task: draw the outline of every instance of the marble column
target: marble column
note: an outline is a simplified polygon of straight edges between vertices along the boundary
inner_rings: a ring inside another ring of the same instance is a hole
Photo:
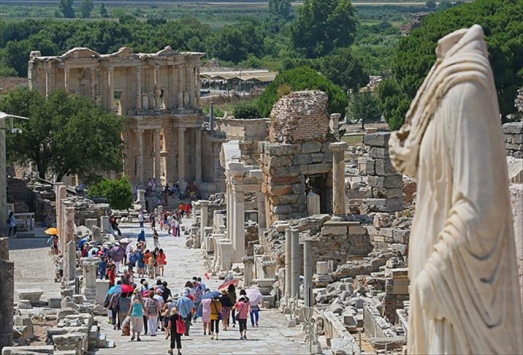
[[[205,200],[201,200],[199,201],[201,209],[200,218],[200,245],[203,246],[205,242],[205,229],[208,225],[208,211],[209,201]]]
[[[59,238],[60,248],[61,249],[65,247],[65,240],[66,240],[65,236],[64,215],[63,206],[61,201],[67,197],[67,187],[61,182],[56,182],[55,185],[55,195],[56,217],[56,226],[58,230],[59,234]]]
[[[108,71],[108,102],[108,110],[113,113],[114,105],[114,68],[109,66]]]
[[[6,130],[5,119],[0,119],[0,173],[0,182],[0,236],[7,236],[8,231],[8,227],[6,222],[8,217],[7,204],[7,185],[6,162]]]
[[[51,82],[50,84],[51,78],[51,70],[48,64],[45,69],[45,86],[46,84],[45,93],[45,97],[48,98],[51,91]]]
[[[70,68],[66,67],[64,67],[64,88],[67,93],[69,93],[69,88],[70,72]]]
[[[202,133],[199,127],[194,129],[195,135],[195,180],[196,184],[198,184],[202,182],[202,154],[201,137]]]
[[[345,170],[344,153],[347,148],[347,142],[336,142],[330,144],[329,148],[333,154],[333,215],[340,216],[346,216],[346,206],[345,197],[346,193],[345,174]]]
[[[250,256],[245,256],[241,259],[244,265],[244,278],[243,283],[244,287],[248,287],[252,284],[253,275],[254,257]]]
[[[160,130],[158,127],[154,132],[154,156],[155,154],[154,163],[154,173],[157,183],[161,183],[161,161],[160,140]]]
[[[199,108],[201,103],[200,100],[201,83],[200,80],[200,67],[196,67],[196,74],[194,79],[196,83],[195,100],[195,105],[198,109]]]
[[[179,127],[178,130],[178,167],[179,185],[181,189],[185,192],[186,183],[185,160],[185,133],[186,127]]]
[[[69,249],[74,248],[76,251],[75,239],[74,241],[75,225],[74,217],[75,215],[75,208],[68,206],[63,206],[64,217],[64,243],[60,247],[64,248],[67,254],[64,260],[64,276],[69,280],[75,279],[76,273],[76,254],[77,253],[73,252],[74,258],[70,258],[72,251]],[[62,253],[64,250],[62,249]]]
[[[184,64],[177,66],[178,82],[178,108],[180,109],[184,109],[184,99],[185,85],[184,81],[185,73],[185,66]]]
[[[291,278],[292,272],[291,268],[292,262],[291,260],[292,256],[292,249],[291,242],[292,238],[291,229],[289,228],[285,230],[285,297],[291,297]]]
[[[14,298],[14,262],[6,260],[0,260],[0,290],[2,290],[2,296],[0,299],[0,352],[3,347],[12,346],[13,344],[13,320]]]
[[[230,178],[226,178],[226,209],[227,213],[226,218],[227,218],[226,222],[227,234],[228,239],[232,241],[233,235],[233,231],[234,207],[233,209],[234,204],[234,200],[232,190],[232,185],[230,181]]]
[[[82,292],[87,302],[94,302],[96,298],[96,273],[98,264],[100,259],[96,257],[92,258],[82,258],[80,262],[83,268],[83,283]]]
[[[140,189],[138,189],[137,192],[137,201],[135,201],[139,204],[142,211],[146,209],[145,191],[146,190]]]
[[[266,223],[265,202],[265,194],[262,192],[257,192],[256,196],[257,196],[258,221],[258,226],[259,234],[261,234],[266,228]]]
[[[339,120],[341,116],[341,114],[339,113],[334,113],[330,115],[330,119],[329,126],[331,132],[337,139],[341,138],[339,136]]]
[[[141,65],[137,65],[136,68],[136,76],[137,74],[136,81],[137,85],[136,94],[136,107],[137,109],[141,109],[142,107],[142,92],[141,73]]]
[[[304,294],[305,306],[311,307],[313,302],[312,283],[313,270],[312,259],[312,240],[307,238],[303,240],[304,247],[304,251],[303,255],[304,261]]]
[[[154,66],[154,105],[155,109],[160,109],[160,99],[159,74],[160,76],[159,68],[159,64],[156,63]]]
[[[234,207],[233,235],[234,262],[239,262],[245,255],[245,223],[244,206],[245,202],[244,199],[243,184],[239,181],[233,181]]]
[[[196,98],[195,92],[196,88],[195,69],[192,65],[193,65],[191,62],[191,66],[187,66],[187,77],[188,83],[187,83],[189,95],[189,106],[191,107],[195,107],[195,101],[196,103],[195,96]]]
[[[64,266],[66,266],[64,269],[64,279],[67,281],[71,281],[75,280],[76,276],[76,244],[74,240],[67,242],[64,247],[66,253],[63,253],[64,259]]]
[[[91,99],[95,101],[96,95],[95,89],[96,85],[96,69],[94,66],[90,66],[92,67],[89,67],[90,75],[90,83]]]
[[[138,129],[136,130],[137,140],[137,159],[136,163],[137,177],[139,184],[143,184],[144,182],[144,133],[145,135],[144,129]]]
[[[300,272],[299,255],[299,230],[292,227],[291,232],[291,296],[294,297],[299,298],[299,276]]]

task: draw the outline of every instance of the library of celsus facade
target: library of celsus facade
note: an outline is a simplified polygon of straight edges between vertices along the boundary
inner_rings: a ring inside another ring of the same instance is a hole
[[[153,177],[158,182],[173,184],[177,180],[182,187],[187,183],[194,182],[198,184],[214,182],[213,163],[206,164],[206,168],[202,168],[202,161],[213,161],[205,156],[212,153],[212,146],[205,140],[212,139],[210,134],[202,138],[202,127],[203,117],[200,105],[200,60],[204,53],[192,52],[178,52],[168,47],[156,53],[135,53],[129,48],[124,47],[115,53],[101,54],[87,48],[74,48],[60,56],[43,56],[37,51],[32,52],[30,56],[28,75],[31,88],[47,96],[53,90],[61,89],[73,94],[89,97],[97,102],[105,109],[126,117],[123,138],[125,144],[124,173],[133,184],[144,185]],[[202,146],[207,146],[208,152],[202,152]]]

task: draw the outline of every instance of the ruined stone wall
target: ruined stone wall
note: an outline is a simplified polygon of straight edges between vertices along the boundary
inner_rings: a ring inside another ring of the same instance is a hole
[[[20,179],[7,179],[7,203],[14,203],[14,209],[15,213],[33,212],[35,209],[35,203],[34,205],[35,196],[34,192],[27,186],[27,181]]]
[[[267,139],[268,135],[268,130],[270,122],[270,119],[266,118],[254,119],[245,119],[223,118],[217,118],[215,121],[216,132],[225,134],[227,140],[254,141],[263,141]]]
[[[269,142],[263,142],[259,143],[260,161],[263,178],[262,192],[267,196],[268,204],[268,216],[271,223],[280,220],[305,217],[307,212],[306,199],[306,181],[312,179],[321,186],[315,186],[320,194],[320,208],[322,213],[332,213],[332,153],[329,149],[330,142],[336,142],[336,137],[330,133],[329,129],[330,118],[327,113],[327,95],[320,91],[302,91],[292,93],[281,98],[273,107],[271,114],[271,124],[269,130]]]
[[[326,111],[328,97],[326,93],[319,91],[303,91],[291,93],[285,96],[274,105],[271,112],[271,124],[269,130],[269,140],[273,143],[284,143],[291,144],[297,142],[320,141],[325,141],[329,130],[329,125],[330,119]]]
[[[268,196],[269,208],[269,216],[271,223],[278,220],[284,220],[305,217],[307,209],[306,202],[306,177],[314,175],[323,175],[324,187],[324,203],[327,213],[332,212],[332,154],[328,148],[330,143],[310,142],[299,144],[286,144],[261,142],[259,146],[263,179],[262,191]]]
[[[523,158],[523,122],[514,122],[510,123],[507,123],[502,126],[505,139],[505,144],[507,155],[516,158]]]
[[[364,144],[369,147],[369,153],[366,168],[368,186],[366,198],[363,202],[362,209],[362,213],[377,212],[385,212],[389,213],[403,210],[403,184],[402,175],[398,174],[392,165],[388,150],[388,143],[390,136],[390,132],[377,132],[379,133],[367,134],[364,138]]]

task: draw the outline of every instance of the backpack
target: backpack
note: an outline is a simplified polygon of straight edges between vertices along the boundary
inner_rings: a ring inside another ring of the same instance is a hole
[[[151,298],[147,300],[147,311],[148,315],[157,315],[158,313],[158,302],[154,299]]]

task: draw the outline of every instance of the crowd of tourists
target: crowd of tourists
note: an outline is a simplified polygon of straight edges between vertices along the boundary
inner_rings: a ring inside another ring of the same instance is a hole
[[[240,290],[238,294],[234,282],[219,291],[210,291],[200,277],[195,277],[186,283],[179,293],[173,293],[168,287],[168,283],[159,279],[151,287],[145,277],[136,283],[131,273],[126,271],[112,288],[108,292],[104,305],[108,310],[109,323],[113,324],[114,329],[122,330],[122,336],[131,336],[130,341],[141,341],[144,334],[155,338],[160,331],[166,339],[170,338],[169,353],[173,355],[174,349],[181,355],[182,341],[182,336],[190,336],[191,329],[200,318],[204,336],[209,336],[213,340],[218,340],[220,331],[226,331],[237,324],[240,334],[240,339],[247,340],[247,323],[250,313],[251,325],[256,328],[259,323],[259,305],[261,298],[248,299],[246,290]]]

